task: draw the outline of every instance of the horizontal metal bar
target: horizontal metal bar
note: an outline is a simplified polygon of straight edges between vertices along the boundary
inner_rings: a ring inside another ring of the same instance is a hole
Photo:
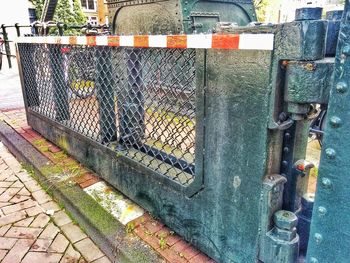
[[[172,155],[168,154],[163,151],[148,145],[144,144],[142,146],[134,145],[133,147],[138,150],[166,163],[175,167],[183,171],[192,175],[196,174],[195,173],[195,167],[193,164],[189,164],[186,160],[182,160]]]

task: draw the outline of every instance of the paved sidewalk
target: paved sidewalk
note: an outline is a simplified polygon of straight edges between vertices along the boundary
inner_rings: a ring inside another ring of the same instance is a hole
[[[4,263],[28,262],[31,263],[41,262],[45,263],[58,262],[94,262],[99,263],[110,262],[107,258],[92,241],[69,217],[51,198],[31,176],[21,166],[14,156],[8,152],[4,145],[0,141],[0,261]]]

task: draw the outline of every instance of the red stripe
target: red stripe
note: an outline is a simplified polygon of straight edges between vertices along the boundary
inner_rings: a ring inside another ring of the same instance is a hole
[[[108,36],[107,43],[108,41],[108,46],[118,46],[119,48],[120,44],[119,36]]]
[[[213,35],[212,38],[212,48],[215,49],[238,49],[239,47],[239,35]]]
[[[167,36],[167,47],[170,48],[187,48],[187,36],[183,35],[174,35],[172,36]]]
[[[96,46],[96,36],[87,36],[87,45],[90,46]]]
[[[144,48],[148,48],[149,46],[149,36],[144,35],[142,36],[134,36],[134,47]]]
[[[70,36],[69,39],[69,44],[72,45],[76,45],[77,43],[77,37],[73,36]]]

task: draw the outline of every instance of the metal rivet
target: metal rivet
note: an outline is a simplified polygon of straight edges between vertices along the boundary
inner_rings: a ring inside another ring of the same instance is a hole
[[[322,178],[322,186],[327,189],[331,188],[332,184],[331,180],[328,178]]]
[[[312,257],[310,259],[310,263],[318,263],[318,260],[316,258]]]
[[[336,154],[335,150],[331,148],[327,148],[325,151],[327,158],[332,159],[334,159],[336,155]]]
[[[346,83],[344,82],[340,82],[338,83],[337,83],[336,87],[336,91],[339,93],[345,93],[347,91],[347,87],[348,88]]]
[[[291,138],[291,137],[290,133],[285,133],[285,138],[287,139]]]
[[[288,162],[287,161],[283,161],[282,163],[283,167],[287,167],[288,166]]]
[[[341,126],[342,122],[340,118],[336,116],[332,116],[334,117],[331,117],[330,122],[331,126],[335,128],[337,128]]]
[[[321,206],[319,207],[318,208],[318,213],[320,216],[324,216],[327,212],[327,209],[325,207]]]
[[[350,55],[350,46],[349,45],[345,45],[347,46],[344,46],[342,53],[346,55]]]
[[[283,151],[286,153],[289,153],[289,148],[288,147],[284,147]]]
[[[315,233],[314,238],[316,243],[319,244],[322,242],[323,238],[321,234],[317,233]]]

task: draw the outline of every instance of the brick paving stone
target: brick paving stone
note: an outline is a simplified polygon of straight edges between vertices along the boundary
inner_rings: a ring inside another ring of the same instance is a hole
[[[11,203],[16,203],[14,204],[22,202],[31,198],[30,196],[22,195],[21,195],[17,193],[14,197],[11,197],[13,198],[8,201]]]
[[[59,232],[60,232],[59,228],[54,225],[53,223],[49,223],[39,237],[39,238],[46,239],[52,239],[52,241]]]
[[[58,263],[60,260],[62,256],[62,254],[54,253],[33,252],[28,252],[28,253],[23,259],[21,262],[24,263],[42,262],[43,263]]]
[[[16,174],[16,175],[22,182],[26,182],[32,180],[32,177],[25,171],[21,171],[21,172]]]
[[[19,188],[23,188],[24,186],[22,182],[21,184],[21,182],[17,180],[18,181],[16,181],[10,186],[12,187]]]
[[[43,209],[41,207],[37,206],[33,207],[32,207],[25,210],[29,217],[30,216],[35,216],[43,212]]]
[[[12,203],[8,202],[0,202],[0,208],[10,205],[12,205]]]
[[[0,236],[4,236],[11,226],[9,223],[8,225],[7,225],[0,227]]]
[[[94,261],[92,262],[95,263],[111,263],[111,261],[105,256],[101,258]]]
[[[6,178],[5,181],[12,182],[14,182],[19,179],[14,175],[11,176]]]
[[[171,248],[173,250],[178,253],[180,253],[186,249],[190,246],[189,243],[185,242],[184,240],[180,240],[180,241],[174,244]]]
[[[7,250],[0,250],[0,261],[4,258],[7,252]]]
[[[5,235],[5,237],[10,237],[26,239],[34,239],[42,232],[42,228],[37,228],[19,227],[11,227]]]
[[[26,196],[30,196],[31,195],[29,191],[24,187],[16,194],[22,195],[23,197],[23,195]]]
[[[38,191],[36,190],[41,190],[41,188],[39,184],[34,180],[32,178],[32,180],[24,182],[25,187],[31,192]]]
[[[14,246],[8,253],[3,260],[2,263],[16,263],[20,262],[31,246],[34,242],[34,240],[32,239],[19,239]],[[31,263],[35,262],[37,261],[33,261]]]
[[[54,211],[55,212],[60,210],[60,207],[53,201],[49,201],[49,202],[42,204],[41,205],[41,206],[45,211],[50,210]]]
[[[45,252],[47,251],[50,246],[52,242],[52,240],[48,239],[37,239],[30,249],[30,251]]]
[[[0,195],[0,202],[8,202],[13,196],[17,194],[20,190],[19,188],[8,188],[7,190]]]
[[[99,249],[92,241],[90,238],[86,238],[76,243],[75,244],[76,249],[79,251],[86,260],[91,261],[98,259],[104,256],[104,255]]]
[[[14,212],[18,211],[35,206],[36,204],[37,203],[30,199],[20,203],[5,207],[2,208],[2,210],[4,213],[5,214],[10,214]]]
[[[83,187],[83,189],[88,187],[100,181],[100,179],[98,178],[94,178],[92,179],[91,179],[80,184],[79,184],[82,189]]]
[[[50,220],[50,217],[47,215],[42,213],[38,215],[37,216],[33,222],[31,223],[30,227],[37,227],[44,228]]]
[[[60,262],[63,263],[71,263],[78,262],[78,261],[81,256],[81,254],[73,248],[74,247],[70,244],[63,257]]]
[[[35,218],[33,217],[27,217],[29,218],[24,219],[13,224],[13,226],[24,227],[28,227],[32,222]]]
[[[51,252],[63,253],[65,251],[69,244],[69,242],[64,235],[63,235],[59,233],[54,240],[51,245],[49,249],[50,253]]]
[[[8,215],[0,218],[0,226],[5,226],[3,225],[11,224],[18,221],[23,219],[26,218],[26,213],[24,211],[20,211],[20,212]]]
[[[53,215],[53,219],[56,225],[58,226],[62,226],[64,225],[72,222],[68,215],[63,211],[59,211],[57,212]]]
[[[13,183],[14,182],[10,182],[0,181],[0,188],[6,188],[10,187]]]
[[[52,200],[50,196],[44,191],[42,190],[37,190],[39,191],[32,192],[32,195],[36,201],[40,204],[42,204]]]
[[[74,243],[83,239],[87,237],[87,236],[78,226],[73,224],[74,223],[68,223],[70,224],[63,225],[61,228],[64,233],[71,242]]]
[[[54,146],[49,147],[49,151],[52,153],[57,153],[62,151],[59,147],[52,145]]]
[[[0,188],[0,195],[8,189],[6,188]]]
[[[181,252],[186,259],[189,260],[191,259],[200,253],[198,250],[191,246],[187,248]]]
[[[14,238],[0,237],[0,249],[7,249],[7,250],[12,248],[15,243],[16,243],[18,239]]]

